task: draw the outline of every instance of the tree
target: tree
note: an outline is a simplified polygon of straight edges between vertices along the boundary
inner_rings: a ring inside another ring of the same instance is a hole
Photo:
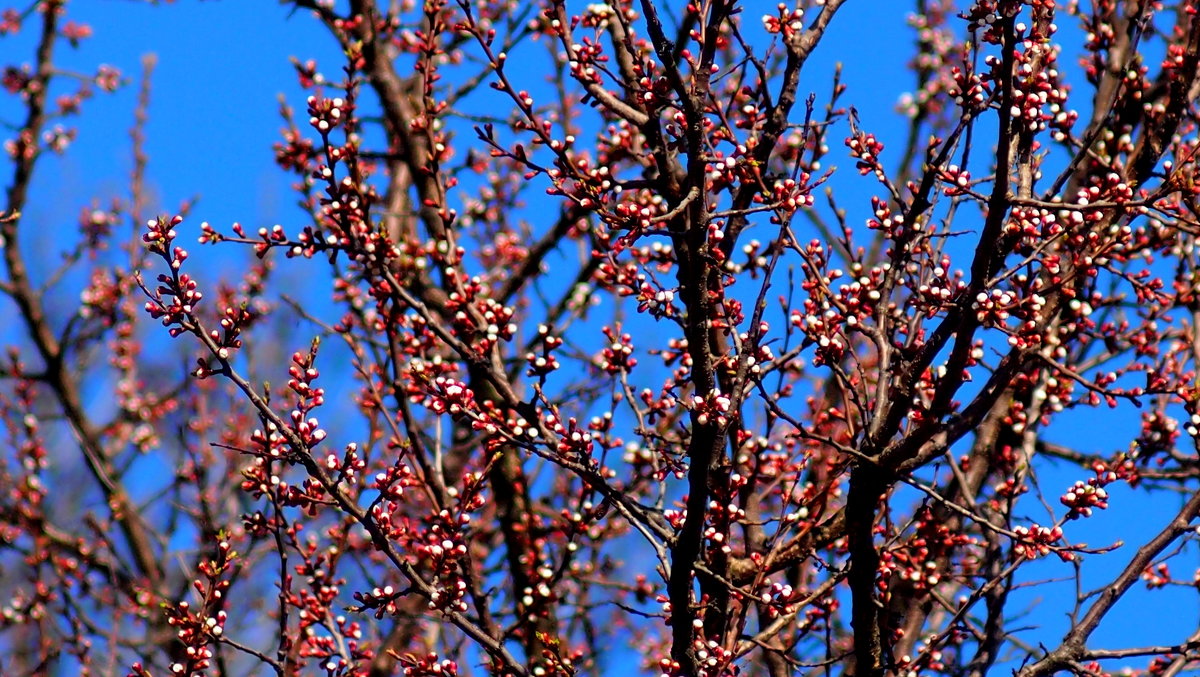
[[[4,450],[0,479],[0,627],[4,674],[673,675],[1105,674],[1121,668],[1167,675],[1200,665],[1200,635],[1164,628],[1154,646],[1113,646],[1096,639],[1138,589],[1195,585],[1171,573],[1197,551],[1200,318],[1196,168],[1200,17],[1190,1],[916,0],[913,91],[896,112],[856,113],[853,87],[815,76],[809,60],[835,22],[869,21],[870,3],[812,0],[771,8],[733,0],[566,2],[292,0],[294,13],[325,26],[346,56],[340,65],[295,61],[306,112],[280,107],[286,127],[274,150],[279,168],[294,175],[299,208],[273,229],[202,223],[203,203],[152,217],[143,144],[153,60],[143,75],[128,195],[83,210],[77,230],[54,224],[58,262],[29,245],[41,225],[24,215],[38,161],[74,140],[70,122],[97,90],[118,91],[123,78],[108,66],[83,76],[58,69],[55,56],[91,35],[61,0],[41,0],[3,14],[0,33],[29,36],[31,66],[7,65],[2,83],[22,111],[10,139],[1,226],[7,352],[0,373]],[[1113,513],[1137,514],[1136,542],[1083,543],[1114,492]],[[1021,588],[1036,585],[1070,622],[1063,634],[1036,630],[1051,614],[1022,617]],[[245,263],[242,279],[222,282],[200,261],[210,250]],[[867,125],[895,115],[906,126],[887,147]],[[1072,443],[1086,425],[1112,426],[1108,447]]]

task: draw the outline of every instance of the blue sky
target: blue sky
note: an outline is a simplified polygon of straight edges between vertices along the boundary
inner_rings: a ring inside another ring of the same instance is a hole
[[[90,73],[99,62],[113,65],[135,81],[115,94],[101,94],[84,104],[84,116],[69,121],[80,129],[79,138],[65,157],[46,157],[35,181],[26,222],[42,234],[26,243],[48,257],[54,249],[53,230],[73,229],[79,210],[96,198],[105,204],[112,195],[124,196],[131,164],[128,131],[131,124],[142,55],[157,55],[146,147],[154,212],[173,212],[182,201],[200,197],[183,232],[205,220],[224,230],[235,220],[250,228],[282,222],[287,227],[304,221],[289,188],[291,180],[274,166],[272,148],[282,124],[278,111],[280,93],[302,112],[304,100],[288,58],[317,59],[331,75],[339,68],[340,50],[325,30],[302,11],[291,17],[288,9],[269,0],[182,1],[160,7],[124,0],[79,0],[71,5],[71,17],[91,25],[96,33],[76,50],[62,49],[59,62],[64,67]],[[802,96],[815,89],[821,106],[829,90],[829,73],[835,60],[845,63],[844,80],[850,88],[843,101],[858,108],[863,126],[899,151],[905,123],[892,107],[913,80],[904,67],[912,44],[912,31],[903,24],[909,3],[880,0],[855,0],[838,17],[806,73],[800,88]],[[1140,587],[1096,633],[1097,643],[1112,646],[1164,643],[1183,638],[1196,623],[1196,596],[1165,591],[1143,594]],[[1150,500],[1114,489],[1113,510],[1069,527],[1068,535],[1097,547],[1122,538],[1133,543],[1148,524],[1166,523],[1173,498]],[[1104,412],[1091,412],[1057,432],[1082,447],[1112,452],[1136,436],[1136,414],[1104,417]],[[876,186],[864,179],[849,179],[853,164],[837,146],[829,163],[851,170],[833,181],[852,224],[860,224]],[[1048,643],[1062,635],[1061,599],[1034,607],[1028,622],[1053,629],[1035,637]],[[208,276],[235,272],[242,265],[239,250],[232,256],[217,255]],[[1082,475],[1076,471],[1042,478],[1050,497]],[[1052,561],[1028,570],[1049,577],[1071,574],[1071,567]],[[0,45],[13,53],[30,54],[24,43],[11,40]],[[535,91],[542,86],[536,73],[520,73],[531,81],[523,86]],[[1106,558],[1116,565],[1128,557],[1123,553]],[[830,137],[836,142],[847,133],[843,129]],[[0,104],[0,115],[7,116],[12,109]],[[1027,595],[1031,604],[1045,589]],[[1187,619],[1182,630],[1174,627],[1179,619]],[[1071,593],[1071,584],[1054,589]],[[297,336],[296,348],[308,340]]]
[[[99,62],[113,65],[135,81],[114,95],[101,95],[86,103],[83,118],[76,118],[81,137],[65,158],[47,162],[36,188],[56,193],[57,201],[33,200],[33,216],[55,220],[73,218],[77,204],[124,189],[131,164],[127,131],[132,121],[142,55],[157,55],[147,148],[151,161],[151,185],[163,208],[172,210],[182,201],[200,195],[197,216],[225,226],[234,220],[258,224],[283,218],[289,199],[287,178],[274,169],[271,146],[279,137],[278,93],[286,94],[293,105],[304,106],[288,55],[331,60],[340,56],[340,50],[322,27],[301,12],[289,19],[287,8],[272,2],[182,2],[160,6],[121,0],[87,0],[71,5],[73,18],[90,24],[96,33],[76,50],[62,49],[59,59],[64,66],[92,71]]]

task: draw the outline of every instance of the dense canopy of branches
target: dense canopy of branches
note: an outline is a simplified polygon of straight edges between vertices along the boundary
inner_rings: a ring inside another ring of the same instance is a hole
[[[844,675],[1173,674],[1200,665],[1200,635],[1164,626],[1154,645],[1114,645],[1096,639],[1137,589],[1193,588],[1200,457],[1197,134],[1200,16],[1191,0],[916,0],[910,24],[912,92],[894,110],[856,111],[856,88],[809,58],[818,51],[863,48],[829,38],[834,24],[872,21],[871,1],[809,0],[777,5],[735,1],[291,0],[292,21],[318,21],[345,56],[340,62],[294,61],[307,100],[284,102],[282,135],[246,152],[273,153],[300,203],[275,226],[208,224],[198,205],[152,205],[143,130],[151,105],[151,60],[142,79],[127,191],[82,208],[77,226],[30,219],[30,184],[48,153],[67,153],[92,96],[133,95],[116,69],[69,73],[55,59],[91,35],[64,0],[36,0],[0,15],[0,43],[33,47],[3,51],[6,138],[0,225],[3,362],[0,366],[0,670],[7,674],[239,675]],[[1102,512],[1123,513],[1132,538],[1083,538]],[[244,262],[240,279],[218,279],[213,257]],[[1051,601],[1029,616],[1023,586]],[[1102,444],[1079,427],[1112,426]]]

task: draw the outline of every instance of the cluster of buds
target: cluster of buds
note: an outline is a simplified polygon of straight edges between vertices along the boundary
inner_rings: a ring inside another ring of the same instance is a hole
[[[694,618],[691,622],[694,636],[692,647],[696,660],[696,670],[693,677],[723,677],[737,674],[726,669],[734,658],[734,654],[728,651],[716,639],[705,639],[703,631],[704,622],[702,618]],[[685,677],[681,665],[667,656],[659,660],[658,665],[662,677]]]
[[[541,433],[536,424],[513,412],[501,412],[492,402],[486,402],[484,411],[472,419],[471,428],[484,434],[483,445],[489,452],[499,451],[504,446],[511,443],[521,444],[537,439]]]
[[[563,339],[555,336],[547,336],[541,341],[542,351],[540,355],[532,351],[526,353],[526,360],[529,364],[528,375],[542,378],[559,367],[558,360],[551,352],[555,348],[563,345]]]
[[[374,477],[374,488],[380,492],[382,498],[391,501],[396,501],[402,497],[406,488],[420,485],[420,480],[408,465],[398,461],[386,470],[378,473]]]
[[[20,68],[13,66],[7,66],[0,77],[0,86],[6,91],[11,94],[15,94],[19,92],[27,94],[25,91],[34,80],[30,67],[25,65]]]
[[[646,230],[651,229],[654,224],[654,219],[668,212],[668,204],[662,195],[648,190],[626,191],[621,192],[622,200],[613,207],[616,225],[629,231],[629,235],[621,240],[626,244],[630,244]]]
[[[867,221],[866,225],[873,230],[881,230],[890,238],[898,241],[904,239],[907,235],[916,231],[919,226],[919,221],[913,226],[907,225],[904,214],[894,214],[886,201],[874,195],[871,200],[874,218]]]
[[[802,171],[797,179],[787,178],[774,183],[769,197],[756,196],[755,201],[768,201],[786,214],[791,214],[803,207],[811,207],[814,202],[811,192],[813,187],[809,182],[811,178],[810,174]],[[773,217],[772,222],[778,224],[778,217]]]
[[[1136,485],[1140,478],[1138,466],[1132,458],[1123,454],[1118,454],[1114,459],[1108,462],[1098,460],[1091,466],[1098,476],[1106,484],[1118,481],[1128,482],[1132,486]]]
[[[1171,452],[1174,448],[1181,434],[1177,420],[1161,411],[1152,411],[1143,413],[1142,418],[1141,433],[1133,444],[1133,456],[1144,462],[1153,457],[1159,456],[1158,461],[1163,462],[1162,456]],[[1194,427],[1196,418],[1200,418],[1193,416],[1189,427]]]
[[[612,290],[623,296],[631,296],[639,293],[638,291],[646,282],[646,275],[642,273],[634,262],[626,262],[619,265],[612,261],[604,261],[598,266],[593,278],[597,285],[606,290]]]
[[[304,598],[310,604],[300,607],[300,632],[302,636],[300,655],[312,659],[318,659],[327,676],[348,677],[355,674],[355,669],[370,662],[376,657],[375,651],[367,644],[360,641],[363,635],[361,623],[348,621],[344,615],[338,615],[330,619],[337,624],[329,628],[329,609],[332,599],[320,601],[305,593]]]
[[[688,342],[686,338],[669,338],[667,342],[667,348],[663,349],[652,350],[650,354],[657,354],[663,361],[665,366],[671,366],[678,363],[679,367],[675,373],[676,381],[683,381],[693,365],[692,353],[688,350]]]
[[[875,135],[859,131],[853,136],[847,138],[845,142],[853,157],[857,159],[856,166],[861,175],[874,174],[882,180],[886,175],[879,158],[884,148],[884,144],[876,139]]]
[[[329,167],[321,167],[313,177],[325,180],[327,184],[326,192],[327,197],[322,200],[321,214],[325,222],[336,226],[341,233],[341,237],[331,236],[326,237],[326,244],[336,242],[339,246],[348,247],[351,242],[372,239],[372,234],[366,225],[367,208],[373,196],[368,186],[365,192],[349,175],[338,182]],[[391,249],[380,249],[364,245],[355,255],[356,260],[363,263],[377,261],[391,254]]]
[[[956,85],[951,73],[951,62],[959,58],[967,46],[957,37],[958,30],[947,23],[952,11],[946,3],[939,5],[929,5],[924,12],[909,14],[907,22],[916,32],[919,56],[909,62],[909,66],[929,75],[914,93],[902,94],[897,106],[898,111],[913,119],[919,116],[939,116],[945,111],[948,92]]]
[[[48,467],[45,439],[42,432],[42,422],[37,413],[38,391],[33,381],[22,378],[16,382],[14,389],[16,397],[14,402],[0,400],[0,421],[7,423],[10,442],[15,448],[15,460],[20,459],[9,472],[21,468],[9,478],[8,504],[19,510],[29,510],[28,514],[38,514],[48,492],[42,474]],[[4,623],[8,606],[0,614],[0,626]],[[18,370],[24,367],[18,363]]]
[[[521,234],[510,230],[503,230],[494,234],[491,242],[480,247],[478,255],[481,264],[494,281],[508,275],[513,271],[519,269],[522,263],[529,259],[530,251],[527,241]],[[498,215],[486,219],[492,222],[503,219]],[[461,222],[467,225],[467,218],[464,216]],[[412,243],[407,243],[408,247],[412,248]],[[424,266],[423,262],[415,265]]]
[[[751,279],[758,279],[759,273],[767,268],[769,261],[767,254],[770,250],[770,246],[764,250],[763,243],[756,239],[752,239],[741,247],[741,251],[746,257],[745,263],[737,263],[732,260],[726,261],[725,267],[728,272],[735,274],[746,272],[750,274]]]
[[[20,587],[8,591],[8,601],[0,607],[0,622],[7,627],[32,621],[44,622],[52,614],[49,610],[54,602],[59,600],[58,594],[48,585],[43,581],[35,581],[32,593]]]
[[[479,473],[469,473],[463,477],[465,488],[461,491],[456,487],[448,488],[448,494],[459,499],[457,511],[442,509],[426,518],[429,526],[413,540],[411,547],[413,554],[425,560],[433,574],[430,583],[433,588],[428,595],[428,608],[432,610],[452,610],[464,613],[468,607],[466,597],[468,586],[461,576],[461,562],[467,555],[467,534],[471,521],[470,512],[482,506],[484,501],[480,493],[483,483],[483,476]]]
[[[929,635],[916,646],[917,654],[916,658],[906,655],[901,657],[898,674],[905,675],[917,675],[923,666],[926,670],[941,672],[946,670],[946,654],[940,647],[939,638],[935,635]],[[950,633],[951,642],[955,640],[963,631],[955,630]]]
[[[961,270],[951,270],[951,261],[949,256],[943,255],[940,261],[931,268],[924,268],[915,262],[910,262],[905,270],[913,276],[906,279],[906,284],[914,289],[913,301],[931,317],[954,300],[968,286]]]
[[[283,170],[305,176],[309,175],[315,169],[314,164],[317,159],[317,152],[312,141],[293,129],[283,130],[283,141],[276,143],[274,147],[276,164]]]
[[[873,266],[867,271],[860,263],[856,262],[851,265],[851,276],[848,283],[839,284],[837,291],[839,303],[835,304],[845,316],[845,323],[851,327],[855,327],[874,314],[882,299],[882,293],[880,289],[884,284],[886,275],[892,264],[887,262],[880,266]]]
[[[1082,207],[1101,202],[1109,202],[1124,204],[1133,200],[1135,196],[1135,189],[1127,183],[1123,177],[1115,172],[1109,172],[1102,177],[1092,177],[1091,181],[1092,185],[1079,189],[1076,195],[1076,205]],[[1091,209],[1082,212],[1082,221],[1092,223],[1098,222],[1110,218],[1111,214],[1103,210]]]
[[[760,332],[756,344],[752,344],[750,332],[741,332],[739,337],[742,342],[743,354],[730,354],[716,360],[715,367],[730,374],[736,374],[740,364],[744,360],[747,371],[754,377],[762,374],[764,366],[774,361],[775,357],[770,345],[763,342],[767,332],[768,322],[760,322]]]
[[[1091,517],[1093,509],[1106,509],[1108,505],[1108,496],[1105,486],[1119,479],[1118,473],[1108,468],[1107,464],[1099,463],[1094,468],[1096,475],[1086,481],[1076,481],[1072,487],[1060,498],[1060,502],[1070,509],[1067,519],[1075,519],[1079,517]]]
[[[729,485],[714,493],[714,499],[710,500],[706,517],[710,524],[703,530],[703,535],[709,547],[717,549],[724,555],[732,554],[732,547],[729,542],[730,526],[737,521],[743,521],[747,518],[745,511],[738,506],[732,493],[747,483],[746,477],[733,472]]]
[[[1104,509],[1108,507],[1108,496],[1106,490],[1093,484],[1089,482],[1077,481],[1060,499],[1061,503],[1071,509],[1066,518],[1073,519],[1080,517],[1091,517],[1093,508]]]
[[[314,387],[313,382],[321,375],[315,366],[315,361],[319,340],[314,340],[308,353],[294,352],[291,359],[292,363],[289,367],[289,379],[287,386],[297,396],[298,402],[297,406],[304,414],[324,403],[324,388]]]
[[[693,642],[697,663],[697,677],[723,677],[730,674],[725,668],[730,665],[735,656],[732,652],[727,650],[716,639],[707,639],[698,636]],[[697,621],[693,621],[694,628]]]
[[[468,606],[465,597],[467,590],[467,583],[460,578],[453,577],[448,585],[442,585],[430,593],[428,605],[429,609],[452,609],[459,612],[467,612]],[[434,584],[442,581],[435,580]],[[461,545],[457,547],[466,548]],[[439,548],[443,546],[434,546]]]
[[[211,646],[223,633],[227,614],[219,608],[225,605],[224,594],[232,583],[222,577],[231,567],[237,555],[227,540],[222,540],[218,544],[215,558],[201,562],[198,569],[204,578],[194,581],[194,586],[203,600],[199,610],[193,610],[190,602],[182,601],[165,609],[168,624],[175,629],[177,640],[185,646],[184,659],[170,665],[171,674],[187,677],[206,674],[205,670],[210,667],[213,656]]]
[[[257,236],[260,242],[255,244],[255,252],[261,258],[270,247],[289,246],[290,250],[299,247],[290,245],[290,240],[282,225],[276,224],[269,229],[265,227],[260,227],[257,232]],[[202,228],[202,234],[201,239],[202,243],[212,241],[212,235],[215,231],[206,222],[201,224]],[[245,237],[240,224],[235,223],[233,227],[234,231]],[[301,252],[289,251],[289,256],[301,254]],[[334,243],[328,243],[330,247]]]
[[[10,158],[17,159],[28,159],[33,157],[38,152],[38,148],[34,134],[29,130],[23,130],[13,139],[8,139],[4,141],[4,151]]]
[[[574,43],[569,46],[570,56],[568,64],[571,74],[577,81],[586,86],[603,84],[602,71],[594,65],[599,61],[604,61],[608,59],[604,54],[603,43],[584,37],[581,43]]]
[[[380,498],[373,502],[371,508],[371,515],[374,522],[390,541],[407,551],[411,551],[413,540],[419,536],[414,529],[414,520],[410,516],[411,507],[405,498],[404,489],[407,485],[402,476],[393,484],[390,479],[392,472],[376,474],[374,486],[380,491]]]
[[[560,364],[552,352],[563,345],[563,339],[550,335],[550,327],[544,323],[538,326],[537,341],[540,345],[540,354],[532,350],[526,353],[526,360],[529,364],[528,375],[543,378],[550,373],[558,369]]]
[[[516,311],[485,295],[486,289],[481,278],[474,276],[462,281],[460,287],[461,291],[454,291],[449,294],[449,299],[446,305],[447,311],[453,313],[454,328],[460,336],[471,339],[473,347],[481,354],[487,354],[497,342],[510,340],[516,334],[517,326],[512,320]],[[457,272],[452,272],[447,276],[453,279],[460,279]]]
[[[1059,413],[1071,402],[1076,383],[1072,379],[1053,376],[1048,376],[1040,387],[1034,389],[1033,394],[1035,400],[1043,403],[1042,407],[1043,411]]]
[[[611,19],[615,18],[618,10],[606,3],[602,2],[594,2],[587,5],[583,14],[578,17],[579,22],[581,26],[602,30],[607,29]]]
[[[0,36],[3,36],[15,33],[20,30],[23,18],[21,13],[17,9],[9,8],[0,12]]]
[[[367,466],[366,460],[358,452],[358,445],[354,441],[347,444],[343,453],[340,457],[335,453],[327,453],[324,462],[325,468],[328,472],[337,473],[336,481],[340,483],[357,484],[361,478]]]
[[[974,307],[976,314],[976,318],[981,325],[990,327],[1003,326],[1010,316],[1010,312],[1018,301],[1017,295],[1010,290],[992,289],[990,293],[986,292],[979,292],[976,297]]]
[[[1055,551],[1063,561],[1071,561],[1075,558],[1072,553],[1061,550],[1056,547],[1063,537],[1063,532],[1060,526],[1044,527],[1037,524],[1031,527],[1017,526],[1013,530],[1019,539],[1013,544],[1014,550],[1018,556],[1028,559],[1035,559]]]
[[[366,592],[359,591],[354,593],[353,598],[361,604],[361,610],[373,610],[376,618],[381,620],[385,615],[392,616],[400,612],[399,601],[408,594],[408,590],[398,590],[392,585],[377,586]]]
[[[1164,587],[1171,583],[1171,577],[1167,563],[1161,562],[1155,566],[1146,568],[1142,573],[1141,577],[1146,583],[1147,589],[1155,589]]]
[[[553,184],[545,190],[548,195],[560,195],[575,203],[580,208],[586,210],[595,210],[611,201],[614,192],[618,187],[608,166],[594,166],[587,157],[579,156],[571,160],[565,159],[565,148],[576,141],[574,135],[567,135],[563,141],[554,138],[548,143],[552,149],[561,153],[564,157],[556,161],[557,165],[566,167],[567,171],[557,168],[547,170],[547,174]]]
[[[275,490],[281,505],[287,507],[296,507],[302,509],[309,518],[314,518],[331,505],[329,495],[322,484],[315,479],[307,478],[302,481],[299,486],[289,484],[277,476],[271,478],[275,483]]]
[[[931,590],[942,581],[942,569],[944,565],[939,563],[947,554],[976,543],[976,539],[960,530],[952,529],[929,509],[924,507],[916,516],[915,532],[910,540],[898,547],[880,552],[880,576],[876,585],[884,592],[895,583],[907,584],[918,590]]]
[[[371,240],[372,229],[366,219],[369,204],[377,197],[375,191],[365,180],[368,168],[358,162],[360,141],[355,133],[354,87],[349,86],[346,97],[329,98],[319,95],[307,98],[309,124],[320,133],[323,145],[319,148],[301,138],[296,128],[284,132],[285,144],[276,146],[277,161],[283,168],[303,174],[307,185],[317,181],[325,185],[325,194],[318,203],[311,205],[319,227],[309,233],[304,246],[290,248],[290,256],[311,256],[316,245],[337,245],[345,247],[352,243],[361,244],[353,258],[360,263],[372,263],[391,253],[391,248],[382,248],[377,251],[370,250],[364,241]],[[342,145],[334,145],[330,133],[337,127],[343,127],[347,141]],[[349,168],[348,175],[339,180],[335,171],[338,163],[346,163]],[[319,230],[331,226],[336,234],[324,237]]]
[[[147,221],[147,232],[143,234],[142,239],[144,245],[150,252],[167,258],[168,249],[177,236],[177,232],[173,229],[183,221],[182,216],[177,215],[168,220],[164,216]],[[174,264],[172,259],[168,258],[168,262],[172,262],[172,268],[176,270],[179,266]]]
[[[979,75],[973,72],[965,72],[957,66],[952,68],[951,75],[954,84],[948,92],[953,98],[956,104],[962,108],[966,116],[971,116],[983,109],[987,100],[987,92]]]
[[[97,87],[103,91],[110,93],[114,92],[121,86],[122,80],[122,74],[120,70],[114,67],[107,65],[102,65],[98,67],[94,80]]]
[[[803,29],[804,8],[798,7],[789,10],[786,4],[781,2],[776,6],[777,12],[773,15],[769,14],[762,16],[762,22],[765,29],[769,34],[782,34],[786,40],[790,40]]]
[[[406,654],[400,658],[400,663],[403,667],[403,677],[456,677],[458,673],[457,663],[448,659],[441,659],[435,652],[418,658],[412,654]]]
[[[226,305],[219,321],[220,330],[212,329],[208,333],[215,350],[215,355],[220,361],[225,362],[231,359],[235,351],[242,347],[241,333],[257,318],[250,309],[248,304],[242,303],[235,305]],[[205,378],[214,372],[207,359],[199,359],[197,368],[192,374],[199,378]]]
[[[324,403],[324,389],[312,385],[319,375],[315,362],[319,341],[314,341],[309,351],[305,353],[298,351],[292,354],[292,363],[289,367],[290,378],[287,385],[296,397],[296,407],[290,412],[291,428],[297,438],[302,442],[306,449],[310,449],[321,443],[326,437],[326,431],[320,427],[318,419],[308,415],[316,408]],[[268,456],[277,457],[286,445],[287,436],[283,435],[274,422],[268,422],[269,435],[263,434],[261,430],[255,430],[251,441],[268,452]],[[207,368],[203,359],[199,371]],[[221,354],[222,359],[228,358],[226,354]]]
[[[115,204],[112,209],[108,210],[96,208],[85,208],[81,210],[79,220],[79,229],[90,247],[98,249],[105,247],[105,241],[111,234],[114,227],[120,220],[120,214],[118,208]]]
[[[324,440],[327,435],[326,431],[319,426],[319,420],[315,417],[311,417],[305,418],[305,413],[298,409],[295,409],[290,412],[290,417],[293,429],[297,435],[303,442],[306,448],[312,448]]]
[[[1040,344],[1044,339],[1043,333],[1040,329],[1038,319],[1046,301],[1045,297],[1037,293],[1029,293],[1017,299],[1016,292],[1003,290],[997,295],[995,290],[983,301],[978,301],[982,293],[976,297],[976,309],[981,323],[985,326],[1004,327],[1010,316],[1019,322],[1014,326],[1005,328],[1009,335],[1007,342],[1011,346],[1023,349]]]
[[[798,310],[794,310],[791,317],[791,324],[804,332],[809,342],[816,344],[816,353],[813,360],[815,366],[838,363],[845,352],[847,343],[842,334],[841,326],[843,318],[837,310],[830,308],[820,313],[813,312],[803,313]]]
[[[65,128],[60,125],[55,125],[52,129],[44,131],[42,137],[43,142],[46,148],[59,155],[63,154],[76,137],[78,132],[75,128]]]
[[[451,377],[458,369],[452,361],[445,359],[440,355],[435,354],[428,360],[417,357],[411,358],[406,373],[406,378],[402,379],[401,384],[407,397],[411,403],[427,407],[432,406],[433,400],[430,395],[430,390],[435,386],[438,378]],[[428,347],[428,333],[419,331],[408,338],[412,353],[420,353]],[[418,321],[416,327],[423,327],[422,323]]]
[[[671,526],[674,529],[678,530],[682,528],[687,517],[687,509],[667,509],[663,511],[663,516]]]
[[[1022,2],[1018,0],[978,0],[961,16],[968,21],[967,30],[973,32],[981,30],[984,32],[979,39],[990,44],[1000,44],[1002,35],[1000,29],[1001,19],[1011,19],[1020,11]]]
[[[714,162],[707,165],[707,176],[710,183],[709,190],[716,191],[731,187],[739,182],[758,184],[764,182],[762,167],[752,153],[752,149],[745,145],[738,145],[729,156],[722,158],[718,155]],[[682,124],[682,115],[679,115],[680,120]]]
[[[662,452],[644,444],[631,441],[624,446],[623,462],[630,466],[632,475],[636,477],[645,477],[655,482],[660,482],[664,480],[668,471],[663,467],[665,459]]]
[[[616,330],[606,326],[602,330],[609,343],[601,352],[596,359],[597,364],[605,373],[613,375],[629,371],[639,363],[633,356],[634,348],[630,334],[624,332],[618,336]]]
[[[79,313],[82,318],[98,318],[107,328],[115,324],[119,305],[123,297],[123,291],[121,285],[110,270],[98,267],[93,270],[90,282],[81,292]]]
[[[182,217],[177,215],[169,220],[163,217],[147,221],[147,232],[143,234],[142,240],[148,251],[161,257],[170,264],[171,274],[161,274],[156,277],[160,285],[153,290],[146,289],[151,298],[145,305],[146,312],[154,319],[159,319],[173,338],[188,332],[200,331],[192,318],[195,308],[203,297],[196,282],[188,274],[178,272],[188,253],[180,247],[170,247],[177,235],[174,227],[182,223]],[[235,332],[226,331],[230,346],[240,345]],[[221,344],[219,348],[229,348]],[[218,335],[214,340],[222,338]]]
[[[484,335],[480,340],[482,350],[486,350],[491,346],[502,340],[506,341],[511,339],[517,331],[517,326],[512,320],[515,314],[515,310],[492,299],[488,298],[483,300],[480,312],[482,319],[486,324],[484,328]]]
[[[734,124],[737,128],[751,130],[758,128],[765,119],[765,112],[758,106],[753,103],[745,103],[738,110],[742,116],[735,118]],[[744,96],[748,99],[753,98],[753,93],[744,87],[739,92],[739,96]]]
[[[1011,237],[1020,238],[1016,247],[1017,251],[1024,255],[1029,255],[1039,246],[1063,233],[1071,223],[1069,215],[1067,220],[1058,218],[1060,214],[1048,209],[1016,206],[1011,210],[1010,217],[1005,224],[1004,229],[1005,234]]]
[[[692,396],[691,408],[695,416],[696,424],[703,426],[711,424],[723,429],[728,423],[728,418],[732,402],[729,396],[714,390],[705,396],[697,395]]]
[[[776,617],[793,613],[797,610],[795,603],[802,597],[801,592],[795,589],[790,584],[775,582],[768,579],[763,582],[763,590],[759,596],[759,601],[765,606],[769,616]]]
[[[1178,70],[1186,65],[1187,53],[1186,45],[1182,44],[1175,43],[1168,45],[1167,55],[1162,62],[1161,67],[1165,70]]]
[[[552,425],[552,430],[558,436],[557,452],[565,458],[576,459],[586,459],[591,458],[594,446],[595,437],[592,432],[580,426],[576,418],[570,417],[565,427],[559,420]]]
[[[678,311],[674,304],[676,294],[674,290],[660,288],[648,282],[642,281],[636,295],[638,301],[637,312],[647,312],[655,318],[672,317],[678,315]],[[645,275],[639,275],[639,279],[644,280]]]
[[[275,422],[269,420],[266,424],[267,432],[257,428],[251,433],[250,442],[259,449],[259,460],[266,458],[287,458],[289,450],[289,445],[286,437],[279,429]]]
[[[645,109],[657,109],[671,104],[673,91],[669,79],[664,75],[656,75],[651,72],[648,72],[636,81],[639,89],[634,91],[638,100]],[[679,125],[678,115],[673,120]]]
[[[1047,123],[1052,122],[1055,127],[1055,139],[1059,141],[1065,139],[1077,117],[1077,113],[1062,109],[1067,99],[1067,90],[1055,82],[1058,74],[1054,66],[1055,52],[1038,45],[1031,45],[1030,49],[1018,54],[1017,82],[1011,93],[1012,101],[1009,113],[1013,120],[1030,132],[1035,132],[1047,129]],[[990,66],[998,67],[1000,60],[994,56],[989,56],[987,61]],[[1048,106],[1049,112],[1043,112],[1043,106]],[[1040,61],[1035,69],[1034,60]]]
[[[146,303],[145,308],[152,318],[161,320],[163,326],[168,327],[171,336],[176,337],[194,328],[190,317],[203,295],[198,289],[197,283],[186,274],[180,274],[176,277],[160,274],[157,279],[162,285],[153,292],[152,300]]]
[[[971,175],[969,171],[953,163],[941,171],[941,177],[945,184],[943,191],[945,195],[951,197],[961,195],[971,187]]]
[[[554,569],[547,565],[543,564],[535,568],[537,579],[533,584],[522,589],[518,607],[519,612],[531,615],[537,614],[539,609],[544,609],[551,605],[556,599],[557,595],[553,587],[556,574]],[[582,522],[582,514],[576,513],[579,522]]]
[[[448,377],[440,376],[433,380],[433,391],[423,398],[422,404],[438,414],[448,413],[454,416],[458,416],[468,411],[472,411],[476,408],[473,391],[469,389],[465,383]]]
[[[353,111],[351,104],[345,99],[340,97],[330,99],[316,96],[309,96],[307,100],[308,112],[310,116],[309,123],[323,136],[343,122],[352,115]]]
[[[1185,430],[1188,434],[1194,438],[1200,437],[1200,407],[1197,406],[1197,403],[1189,403],[1188,407],[1190,415]]]

